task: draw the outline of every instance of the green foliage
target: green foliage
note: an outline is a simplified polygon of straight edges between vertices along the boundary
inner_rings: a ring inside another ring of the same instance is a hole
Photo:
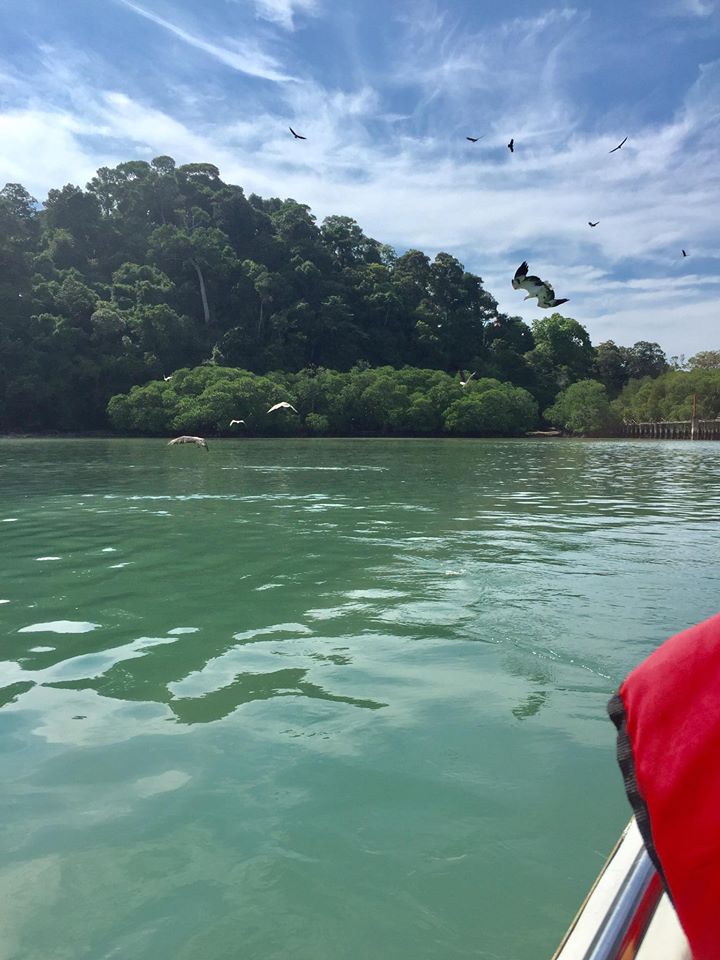
[[[583,380],[572,384],[558,395],[554,404],[544,412],[544,417],[552,424],[576,434],[596,434],[608,429],[612,422],[609,399],[604,384],[594,380]]]
[[[155,434],[162,434],[168,431],[177,411],[178,405],[178,396],[164,381],[149,383],[142,387],[136,386],[126,395],[117,395],[111,398],[108,405],[108,415],[112,424],[120,431],[129,433],[133,432]]]
[[[203,365],[194,368],[176,370],[171,379],[134,387],[126,394],[112,397],[107,411],[114,428],[127,432],[154,434],[175,432],[236,435],[236,430],[230,427],[230,419],[245,419],[244,433],[282,435],[304,431],[313,434],[365,432],[421,436],[445,431],[457,434],[522,434],[537,422],[537,403],[525,390],[487,378],[471,383],[464,392],[457,379],[439,371],[406,367],[400,370],[389,367],[371,369],[361,364],[345,373],[312,367],[289,375],[277,372],[264,377],[241,369],[212,365]],[[269,406],[286,399],[298,409],[300,416],[287,409],[268,414]]]
[[[225,432],[230,419],[247,419],[251,433],[362,432],[425,435],[447,430],[477,433],[517,432],[536,415],[508,384],[525,389],[546,407],[568,385],[591,375],[596,356],[583,326],[557,313],[534,322],[532,330],[518,318],[503,315],[480,279],[449,253],[439,252],[432,260],[419,249],[400,254],[370,236],[350,217],[332,214],[319,225],[308,206],[291,198],[246,196],[241,186],[225,183],[213,163],[177,164],[170,156],[100,168],[84,189],[71,183],[50,191],[42,209],[19,183],[0,189],[0,429],[94,429],[113,424],[117,430],[153,433],[177,430]],[[630,376],[658,375],[667,364],[657,344],[640,343],[631,348],[617,347],[619,367],[596,373],[615,394]],[[491,379],[498,394],[482,399],[479,381],[462,390],[455,375],[460,368]],[[264,405],[280,399],[296,400],[301,417],[284,412],[268,417]]]
[[[526,354],[526,359],[533,372],[536,384],[535,394],[543,406],[550,402],[558,392],[574,382],[588,377],[592,370],[595,359],[595,352],[586,329],[574,319],[555,313],[532,322],[532,331],[536,346]]]
[[[689,370],[703,369],[712,370],[720,370],[720,350],[709,350],[707,351],[702,351],[689,358],[686,365]]]
[[[310,413],[305,416],[305,426],[309,433],[315,435],[323,435],[328,433],[330,427],[328,418],[322,414]]]
[[[538,417],[537,402],[526,390],[488,378],[483,378],[471,390],[469,385],[464,396],[451,404],[446,413],[444,420],[445,427],[448,432],[456,434],[487,435],[521,435],[536,425]]]
[[[693,396],[697,396],[697,416],[702,419],[714,419],[720,416],[720,369],[698,367],[688,371],[669,371],[654,379],[647,377],[641,380],[631,380],[613,404],[613,409],[619,419],[634,422],[689,420],[692,414]]]

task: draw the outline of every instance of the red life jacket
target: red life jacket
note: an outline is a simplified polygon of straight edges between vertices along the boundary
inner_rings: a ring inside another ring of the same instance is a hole
[[[607,708],[618,729],[618,759],[625,781],[626,790],[649,853],[661,875],[692,949],[694,960],[718,960],[720,956],[720,614],[669,639],[628,675]]]

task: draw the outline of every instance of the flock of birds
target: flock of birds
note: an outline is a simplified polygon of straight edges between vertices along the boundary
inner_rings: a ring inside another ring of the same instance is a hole
[[[527,261],[523,261],[514,274],[511,284],[514,289],[523,289],[526,293],[525,300],[535,298],[539,308],[546,309],[556,307],[568,301],[569,298],[556,298],[553,286],[548,282],[528,273],[529,269]],[[208,445],[204,438],[192,436],[180,436],[170,441],[169,445],[193,443],[208,451]],[[268,414],[281,409],[289,409],[298,414],[296,408],[286,400],[272,405],[267,412]],[[460,372],[460,386],[464,388],[476,374],[472,372],[465,380]],[[629,139],[627,135],[623,140],[610,150],[609,154],[619,151]],[[307,140],[308,138],[289,127],[289,130],[295,140]],[[466,136],[466,140],[474,144],[485,138],[481,136]],[[515,141],[513,136],[507,144],[507,148],[511,153],[515,153]],[[241,419],[231,419],[229,426],[244,425],[245,421]],[[589,221],[588,224],[591,229],[597,227],[600,221]],[[683,248],[681,252],[683,259],[689,255]],[[163,376],[164,381],[169,381],[172,376]]]
[[[169,441],[168,445],[196,444],[201,447],[207,452],[209,452],[208,444],[204,438],[197,436],[183,435]],[[286,409],[292,410],[295,414],[299,414],[297,410],[292,404],[287,401],[281,401],[271,406],[267,412],[269,414],[279,410]],[[229,423],[230,426],[244,424],[247,422],[242,419],[231,419]],[[172,376],[164,377],[162,378],[167,381]]]
[[[538,307],[545,309],[551,308],[567,302],[569,298],[556,298],[552,285],[536,276],[528,274],[528,263],[524,260],[512,278],[512,288],[517,289],[524,289],[527,295],[524,300],[536,298]],[[626,135],[622,141],[610,150],[609,154],[619,151],[629,139]],[[288,128],[294,139],[307,141],[307,137],[296,132],[293,128]],[[468,136],[464,139],[474,144],[484,139],[484,135],[478,136]],[[511,153],[515,153],[515,141],[513,136],[507,144],[507,148]],[[594,221],[589,220],[587,225],[591,228],[597,227],[600,221]],[[683,248],[681,257],[688,257],[687,252]]]

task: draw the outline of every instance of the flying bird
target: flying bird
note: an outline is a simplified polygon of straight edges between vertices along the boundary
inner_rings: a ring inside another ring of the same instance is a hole
[[[204,448],[208,452],[209,452],[207,443],[204,438],[193,436],[180,436],[170,441],[168,445],[184,444],[189,443],[193,443]]]
[[[684,248],[681,250],[682,256],[683,257],[687,257],[688,255]]]
[[[172,375],[168,375],[168,376],[163,375],[162,379],[166,382],[170,381],[172,379]]]
[[[466,136],[466,140],[471,141],[469,142],[475,143],[479,141],[481,139],[483,139],[483,137],[474,137]]]
[[[268,414],[279,409],[289,409],[297,414],[298,412],[294,406],[288,402],[283,401],[275,404],[267,411]]]
[[[472,378],[476,376],[476,372],[471,373],[466,380],[462,380],[462,371],[460,371],[460,386],[464,388],[468,384]]]
[[[599,223],[599,221],[594,222],[590,221],[588,221],[588,225],[591,227],[596,227]]]
[[[535,297],[539,307],[545,309],[557,306],[568,301],[568,298],[556,299],[553,287],[548,283],[533,275],[528,276],[528,263],[524,261],[517,270],[512,281],[512,288],[517,289],[525,289],[527,293],[525,300]]]
[[[514,153],[514,138],[511,138],[511,139],[507,145],[508,149],[512,152]]]
[[[616,151],[621,149],[625,142],[627,141],[628,137],[626,136],[617,146],[610,151],[608,152],[611,153],[616,152]]]
[[[237,424],[245,424],[245,421],[242,419],[231,419],[229,423],[230,426]]]
[[[295,139],[300,139],[305,140],[308,138],[295,132],[292,127],[289,127],[289,129]]]

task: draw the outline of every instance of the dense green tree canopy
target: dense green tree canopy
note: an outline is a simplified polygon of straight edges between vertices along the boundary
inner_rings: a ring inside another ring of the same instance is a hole
[[[697,415],[702,419],[714,419],[720,416],[720,369],[697,368],[689,371],[669,371],[654,379],[648,377],[630,382],[613,404],[616,415],[622,420],[637,422],[688,420],[692,416],[693,396],[697,396]]]
[[[709,350],[699,352],[687,360],[686,365],[689,370],[702,369],[720,370],[720,350]]]
[[[630,377],[655,376],[667,366],[658,344],[642,343],[629,348],[605,344],[595,351],[582,324],[556,313],[534,321],[532,331],[520,318],[503,315],[479,276],[472,274],[450,253],[440,252],[432,259],[414,248],[401,254],[366,234],[353,218],[334,214],[318,224],[308,206],[294,199],[262,198],[221,180],[218,168],[208,162],[177,165],[171,157],[161,155],[150,162],[136,160],[100,168],[84,189],[71,183],[50,191],[42,207],[20,184],[7,184],[0,192],[0,430],[59,430],[116,429],[148,432],[191,428],[218,432],[250,388],[260,407],[270,398],[268,383],[298,390],[302,419],[255,420],[253,430],[326,432],[338,431],[516,433],[537,422],[536,401],[546,408],[570,384],[596,374],[614,396]],[[179,385],[190,371],[210,365],[227,371],[188,401]],[[477,377],[463,393],[456,371],[474,371]],[[494,381],[484,392],[477,378]],[[138,408],[139,398],[148,404],[147,416]],[[226,373],[237,367],[240,381]]]
[[[589,379],[574,383],[561,392],[552,406],[544,412],[544,416],[552,424],[576,434],[596,434],[608,429],[611,423],[611,409],[606,389],[603,383]]]
[[[520,435],[535,426],[538,418],[537,402],[526,390],[491,378],[472,381],[463,389],[458,378],[433,369],[356,366],[346,373],[311,367],[294,373],[277,372],[262,376],[243,369],[208,364],[192,369],[178,369],[169,380],[154,381],[111,398],[108,409],[111,422],[119,431],[144,434],[170,433],[174,431],[218,435],[365,433],[424,435],[443,433],[479,435]],[[267,412],[279,400],[289,401],[298,411]],[[230,424],[233,419],[246,421],[242,426]]]

